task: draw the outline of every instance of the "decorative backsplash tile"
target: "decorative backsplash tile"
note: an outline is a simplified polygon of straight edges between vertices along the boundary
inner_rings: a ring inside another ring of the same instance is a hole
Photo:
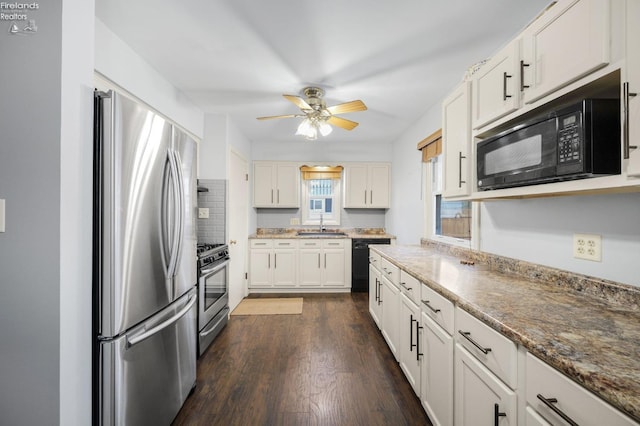
[[[198,243],[212,243],[217,244],[222,243],[226,243],[226,203],[227,181],[223,179],[199,179],[198,186],[202,188],[207,188],[209,192],[198,192],[198,208],[209,208],[209,217],[204,219],[197,219],[198,233]]]

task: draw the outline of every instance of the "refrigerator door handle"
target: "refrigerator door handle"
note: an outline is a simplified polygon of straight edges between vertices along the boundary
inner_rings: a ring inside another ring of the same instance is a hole
[[[176,261],[173,276],[177,275],[177,270],[183,247],[184,232],[185,224],[185,205],[184,182],[184,177],[182,171],[182,160],[178,151],[173,151],[176,175],[176,187],[178,196],[177,200],[176,211],[178,219],[177,222],[178,230],[178,234],[176,252]]]
[[[172,234],[169,269],[169,278],[173,278],[176,274],[178,259],[178,245],[180,230],[180,220],[178,219],[180,215],[179,208],[179,203],[180,191],[178,180],[177,182],[178,177],[176,169],[176,163],[175,156],[172,150],[168,150],[172,188],[172,217]],[[172,295],[174,292],[172,288]]]
[[[194,293],[185,307],[172,317],[164,321],[158,325],[148,330],[143,333],[136,336],[132,337],[127,336],[127,343],[126,347],[129,348],[143,341],[171,325],[176,322],[190,310],[197,300],[197,293]]]
[[[171,254],[170,249],[171,245],[169,225],[170,219],[169,192],[171,181],[171,162],[169,154],[167,152],[167,157],[164,165],[162,193],[161,198],[161,228],[162,236],[160,240],[162,254],[162,261],[166,276],[169,278],[170,274]]]

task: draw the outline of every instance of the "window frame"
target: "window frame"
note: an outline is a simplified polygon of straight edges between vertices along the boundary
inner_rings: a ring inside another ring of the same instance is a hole
[[[322,221],[323,225],[340,225],[341,219],[341,208],[342,210],[341,195],[342,179],[329,179],[332,183],[332,188],[333,192],[332,199],[332,209],[334,213],[331,218],[326,218],[324,216]],[[310,196],[310,184],[314,179],[304,180],[303,178],[302,191],[302,202],[301,225],[320,225],[320,218],[315,218],[311,217],[310,206],[310,202],[313,197]]]
[[[436,199],[438,195],[442,196],[442,185],[444,177],[444,158],[443,154],[439,154],[423,165],[426,169],[425,178],[425,194],[424,198],[425,202],[425,238],[435,241],[451,245],[467,248],[478,249],[478,239],[476,233],[479,227],[479,210],[477,202],[470,201],[471,212],[470,239],[464,239],[444,235],[436,234],[436,216],[437,204]]]

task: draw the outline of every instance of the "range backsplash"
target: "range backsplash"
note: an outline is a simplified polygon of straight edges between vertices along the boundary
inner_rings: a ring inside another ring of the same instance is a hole
[[[198,208],[209,208],[209,218],[203,219],[197,219],[198,231],[198,242],[203,243],[212,243],[217,244],[222,243],[226,243],[226,203],[227,181],[223,179],[198,179],[198,186],[202,188],[207,188],[209,192],[198,192]]]

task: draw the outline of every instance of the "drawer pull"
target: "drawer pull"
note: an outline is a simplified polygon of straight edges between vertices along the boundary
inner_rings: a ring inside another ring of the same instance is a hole
[[[574,421],[554,404],[559,401],[555,398],[546,398],[540,394],[537,394],[537,398],[541,401],[550,409],[559,416],[567,423],[572,426],[578,426],[578,424]]]
[[[441,312],[441,310],[433,307],[430,305],[428,300],[422,300],[421,302],[431,310],[432,312],[437,313]]]
[[[499,418],[502,417],[506,417],[506,413],[500,412],[499,409],[499,404],[495,403],[497,404],[494,404],[494,424],[495,426],[499,426]]]
[[[470,337],[471,332],[465,332],[461,330],[458,330],[459,334],[461,335],[471,343],[482,352],[486,355],[490,352],[491,352],[491,348],[485,348],[478,343]]]
[[[402,282],[400,282],[400,285],[406,289],[406,290],[411,291],[412,289],[412,287],[408,287],[407,288],[406,283]]]

